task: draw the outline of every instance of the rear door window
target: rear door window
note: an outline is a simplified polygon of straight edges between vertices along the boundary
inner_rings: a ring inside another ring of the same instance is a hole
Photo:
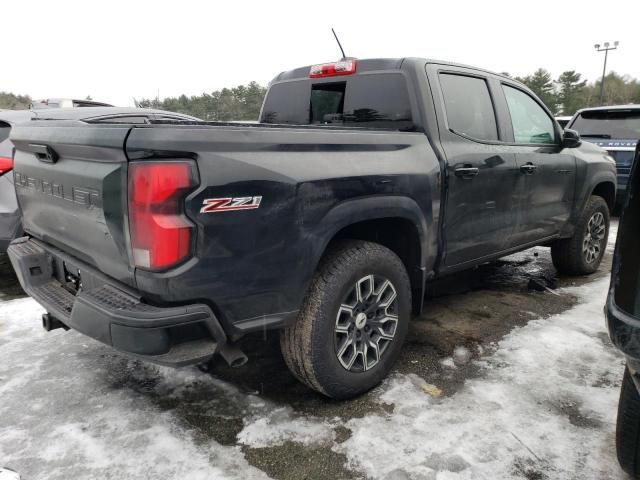
[[[554,122],[541,106],[530,96],[526,93],[516,88],[503,84],[503,89],[509,109],[512,123],[515,142],[521,144],[553,144],[555,141],[555,133]]]
[[[586,111],[579,114],[574,121],[570,128],[577,130],[580,134],[586,137],[597,137],[617,139],[635,139],[640,138],[640,110],[627,109],[629,110],[600,110]]]
[[[407,84],[403,75],[399,73],[378,73],[352,76],[345,80],[332,82],[303,80],[282,83],[273,85],[267,95],[261,117],[263,123],[319,124],[401,130],[410,130],[414,128]]]
[[[456,74],[441,73],[439,77],[444,99],[448,126],[453,132],[476,139],[486,141],[498,141],[498,134],[494,108],[486,81],[480,78]]]

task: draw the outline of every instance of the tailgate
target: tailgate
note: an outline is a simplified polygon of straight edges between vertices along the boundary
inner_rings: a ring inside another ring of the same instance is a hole
[[[25,232],[52,245],[89,264],[115,279],[133,286],[134,277],[127,245],[127,160],[123,148],[130,126],[90,125],[77,122],[44,122],[13,127],[11,138],[16,148],[14,160],[15,188],[22,213]]]

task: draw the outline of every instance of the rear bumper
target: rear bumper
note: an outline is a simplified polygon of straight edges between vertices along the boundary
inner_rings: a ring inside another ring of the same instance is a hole
[[[12,242],[7,252],[23,289],[32,297],[46,308],[49,314],[67,326],[126,353],[164,365],[179,366],[207,361],[226,344],[225,332],[210,307],[204,304],[193,304],[181,306],[159,307],[144,303],[138,295],[126,287],[110,282],[85,264],[78,268],[77,260],[71,259],[62,252],[41,242],[23,237]],[[65,275],[68,275],[67,265],[73,265],[73,271],[80,271],[80,286],[77,295],[65,287]]]
[[[605,309],[605,313],[610,337],[615,347],[619,349],[628,359],[632,360],[634,364],[640,362],[640,320],[629,315],[618,308],[613,300],[613,295],[610,293],[607,299],[607,303]]]

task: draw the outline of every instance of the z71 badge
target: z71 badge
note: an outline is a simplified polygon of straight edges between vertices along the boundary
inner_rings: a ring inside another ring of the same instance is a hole
[[[215,213],[229,211],[247,210],[256,209],[260,207],[262,196],[254,196],[252,197],[220,198],[204,199],[202,208],[201,208],[200,213]]]

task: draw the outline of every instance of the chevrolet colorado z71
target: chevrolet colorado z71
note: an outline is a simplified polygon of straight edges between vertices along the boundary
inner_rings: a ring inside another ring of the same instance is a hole
[[[580,141],[576,131],[563,131],[532,91],[510,78],[471,67],[414,58],[341,61],[283,72],[270,83],[258,124],[159,121],[149,125],[103,124],[51,121],[33,122],[13,129],[15,183],[26,236],[13,242],[8,252],[24,289],[47,309],[44,328],[71,327],[119,350],[163,364],[182,365],[206,361],[218,352],[232,364],[244,360],[233,342],[249,332],[280,328],[282,353],[293,374],[310,387],[333,398],[347,398],[366,391],[383,380],[401,351],[411,314],[420,312],[427,281],[536,245],[550,245],[557,270],[571,275],[595,272],[604,252],[616,189],[615,163],[601,148]]]

